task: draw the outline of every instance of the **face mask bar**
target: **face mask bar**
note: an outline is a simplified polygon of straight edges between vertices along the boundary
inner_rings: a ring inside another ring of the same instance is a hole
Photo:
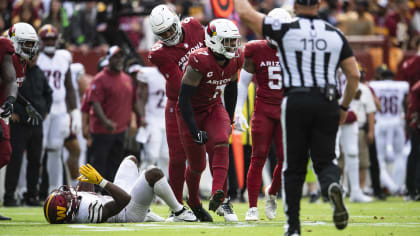
[[[164,33],[159,34],[159,37],[162,41],[163,42],[167,44],[170,44],[175,41],[175,40],[177,36],[177,26],[175,22],[174,24],[172,24],[170,28],[166,31],[162,32]],[[162,35],[166,32],[168,32],[168,31],[172,32],[170,36],[166,38],[165,39]]]
[[[29,56],[29,59],[32,59],[36,54],[38,50],[39,45],[38,41],[26,40],[20,40],[19,42],[21,49],[23,53]]]
[[[230,53],[236,53],[241,44],[241,42],[240,38],[226,38],[222,40],[222,43],[226,51]]]

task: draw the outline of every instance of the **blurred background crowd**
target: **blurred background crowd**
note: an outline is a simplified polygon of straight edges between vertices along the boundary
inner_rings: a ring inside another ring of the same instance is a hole
[[[0,0],[0,31],[4,32],[13,24],[19,22],[26,22],[32,25],[37,30],[47,23],[56,27],[59,33],[59,47],[68,50],[72,53],[74,63],[80,63],[84,68],[85,76],[91,80],[101,67],[101,59],[108,53],[111,45],[118,45],[126,54],[126,68],[135,62],[141,65],[150,65],[146,57],[148,51],[156,41],[148,22],[148,15],[153,7],[163,3],[171,5],[179,15],[181,19],[189,16],[196,17],[204,26],[216,16],[210,0],[110,0],[106,1],[26,0]],[[397,79],[404,80],[403,63],[417,54],[419,50],[420,28],[420,0],[323,0],[319,14],[321,18],[340,28],[347,37],[361,66],[365,73],[365,80],[371,80],[385,71],[393,73]],[[251,152],[250,133],[246,131],[243,136],[245,170],[243,174],[237,174],[238,169],[232,156],[229,179],[230,185],[230,194],[233,199],[244,199],[246,168],[248,166]],[[281,7],[293,10],[293,0],[252,0],[253,6],[261,12],[268,13],[272,8]],[[134,120],[128,129],[126,140],[124,145],[125,153],[139,156],[140,145],[133,140],[137,130],[137,126]],[[241,24],[237,15],[233,12],[229,17],[240,25],[243,42],[259,38],[252,31]],[[308,192],[316,192],[316,177],[309,177],[310,183]],[[276,160],[275,155],[270,153],[271,170],[267,168],[268,173],[273,170]],[[269,184],[271,174],[265,174],[264,184]],[[383,64],[387,65],[386,69],[378,70]],[[316,201],[319,195],[315,195],[312,200]],[[252,113],[252,105],[250,107],[249,118]],[[80,160],[86,162],[90,157]],[[84,93],[79,91],[81,99]],[[0,183],[0,191],[4,184]],[[10,206],[16,205],[13,201]],[[91,145],[88,140],[87,146]]]

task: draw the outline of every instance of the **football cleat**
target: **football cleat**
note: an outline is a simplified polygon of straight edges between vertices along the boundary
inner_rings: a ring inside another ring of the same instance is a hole
[[[333,220],[335,225],[337,229],[341,230],[345,228],[346,227],[348,223],[349,215],[345,206],[343,196],[343,192],[340,185],[336,183],[333,183],[329,186],[328,191],[328,196],[331,204],[333,208]]]
[[[216,213],[220,216],[224,216],[225,221],[228,222],[237,222],[238,220],[238,218],[232,208],[232,204],[230,202],[230,198],[225,198],[224,202],[217,208]]]
[[[265,191],[266,206],[265,207],[265,213],[268,219],[271,220],[275,218],[277,210],[277,197],[274,195],[270,195],[269,192],[270,186],[268,186]]]
[[[197,221],[197,217],[195,216],[193,212],[184,207],[183,208],[181,211],[174,213],[173,222],[193,222]]]
[[[358,194],[355,194],[350,196],[350,202],[359,203],[368,203],[373,201],[373,198],[362,193]]]
[[[246,221],[258,221],[259,219],[259,215],[258,208],[256,207],[251,207],[247,212],[245,218]]]
[[[213,222],[212,216],[201,206],[197,208],[191,208],[191,209],[196,217],[200,222]]]
[[[156,214],[149,209],[144,220],[144,222],[162,222],[166,220],[162,217]]]
[[[225,196],[224,191],[222,190],[216,190],[216,191],[211,197],[209,203],[209,210],[216,211],[219,206],[223,203]]]

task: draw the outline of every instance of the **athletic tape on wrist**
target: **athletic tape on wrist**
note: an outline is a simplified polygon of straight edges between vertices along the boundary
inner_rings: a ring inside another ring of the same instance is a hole
[[[101,179],[103,180],[98,184],[101,188],[105,188],[105,187],[108,183],[109,182],[105,179]]]

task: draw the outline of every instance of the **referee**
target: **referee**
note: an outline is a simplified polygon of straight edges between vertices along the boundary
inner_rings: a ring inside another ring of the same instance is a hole
[[[333,218],[335,225],[338,229],[345,229],[349,216],[344,204],[341,186],[339,184],[340,170],[334,162],[336,157],[334,152],[336,136],[339,124],[344,122],[349,105],[356,92],[360,75],[351,48],[342,33],[334,27],[318,18],[319,0],[295,0],[294,9],[298,17],[293,21],[285,24],[278,19],[273,19],[255,11],[247,0],[235,0],[235,8],[240,17],[253,31],[277,42],[285,96],[282,105],[282,115],[281,120],[283,128],[284,157],[285,161],[283,168],[283,201],[285,213],[287,217],[286,235],[300,235],[301,230],[299,218],[300,202],[306,171],[308,156],[311,156],[314,168],[320,181],[322,194],[329,197],[333,207]],[[339,66],[347,77],[347,81],[341,105],[338,104],[337,83],[337,70]]]

